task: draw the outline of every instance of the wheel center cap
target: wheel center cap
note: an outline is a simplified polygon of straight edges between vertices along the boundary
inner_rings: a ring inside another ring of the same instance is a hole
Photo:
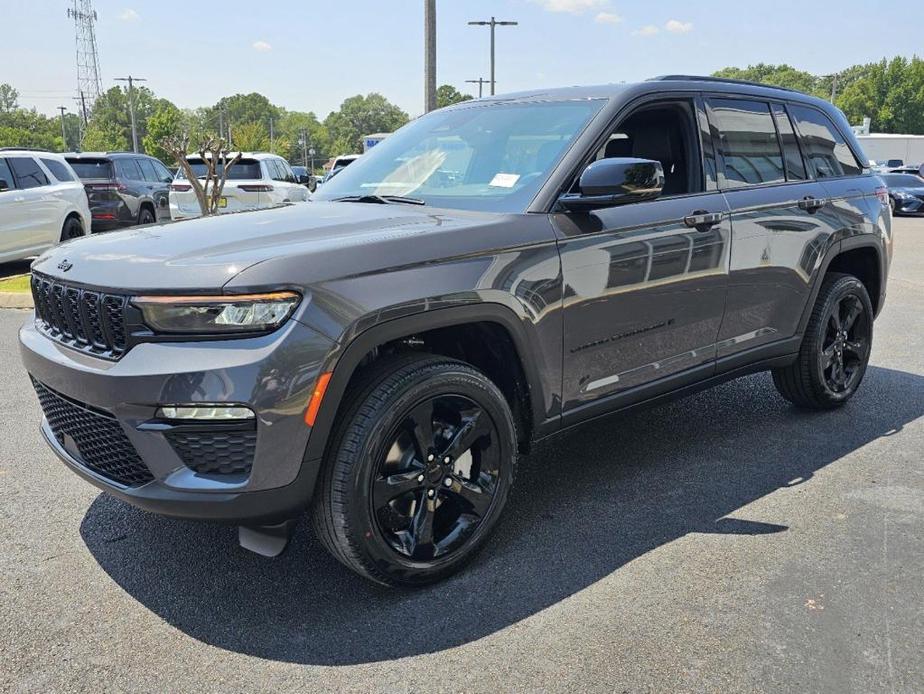
[[[445,471],[438,465],[432,465],[427,468],[426,473],[425,473],[429,481],[434,484],[441,482],[445,475]]]

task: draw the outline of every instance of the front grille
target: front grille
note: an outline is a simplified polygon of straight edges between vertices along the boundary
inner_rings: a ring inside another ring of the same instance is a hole
[[[172,431],[165,433],[166,437],[186,466],[200,474],[250,474],[256,445],[256,431],[208,432]]]
[[[122,355],[126,348],[126,338],[125,315],[128,297],[122,295],[97,292],[75,286],[34,273],[31,280],[31,286],[35,307],[37,324],[48,336],[67,345],[105,358],[116,359]]]
[[[73,447],[77,449],[79,462],[87,468],[119,484],[126,486],[136,486],[144,484],[154,479],[150,471],[143,462],[113,415],[82,404],[62,395],[33,379],[33,383],[41,406],[50,427],[58,442],[74,455]]]

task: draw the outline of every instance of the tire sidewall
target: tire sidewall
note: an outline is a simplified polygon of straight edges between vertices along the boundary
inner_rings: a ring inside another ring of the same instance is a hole
[[[832,404],[842,404],[851,398],[858,389],[864,378],[871,352],[873,335],[873,308],[866,289],[860,280],[848,275],[836,281],[826,295],[822,313],[822,319],[813,326],[813,351],[810,364],[812,379],[822,397]],[[822,364],[822,353],[824,339],[827,331],[828,319],[835,305],[848,295],[853,295],[859,299],[865,312],[869,327],[865,354],[859,366],[860,373],[852,387],[844,391],[833,391],[827,385]]]
[[[61,239],[61,243],[79,238],[83,235],[83,226],[80,220],[70,216],[65,222],[62,230]]]
[[[142,225],[154,223],[156,219],[153,213],[151,213],[150,209],[146,207],[143,207],[140,212],[139,217],[139,224]]]
[[[352,530],[350,540],[362,555],[364,562],[393,580],[408,585],[432,582],[457,570],[473,556],[497,524],[513,483],[516,464],[516,438],[512,415],[500,391],[485,377],[466,367],[447,366],[435,372],[424,373],[389,395],[377,411],[378,415],[364,436],[362,444],[350,470],[350,502],[347,506],[347,526]],[[501,470],[493,501],[488,511],[467,543],[447,556],[428,562],[415,561],[401,555],[391,547],[382,535],[375,517],[371,496],[372,483],[390,440],[391,435],[409,410],[421,402],[442,395],[460,395],[475,401],[491,419],[497,429]],[[355,419],[349,426],[357,426]],[[339,465],[348,461],[338,460]]]

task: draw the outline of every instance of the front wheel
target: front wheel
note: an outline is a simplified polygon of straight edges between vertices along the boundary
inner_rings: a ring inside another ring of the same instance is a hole
[[[472,366],[446,358],[414,355],[380,363],[352,390],[326,460],[313,510],[314,527],[320,540],[337,559],[359,574],[380,584],[411,586],[435,582],[455,572],[474,556],[498,522],[514,479],[517,455],[515,424],[508,404],[495,384]]]
[[[774,384],[783,397],[798,406],[811,409],[828,409],[842,405],[854,395],[862,380],[868,364],[871,349],[874,313],[865,285],[854,276],[831,272],[824,279],[804,335],[798,358],[792,365],[773,371]]]

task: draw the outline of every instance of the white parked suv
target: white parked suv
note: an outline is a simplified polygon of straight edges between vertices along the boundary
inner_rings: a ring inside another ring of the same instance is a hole
[[[242,153],[241,159],[230,168],[220,202],[220,210],[229,212],[269,207],[285,203],[307,201],[310,196],[308,189],[299,183],[287,161],[276,154],[257,152],[253,153]],[[170,189],[169,200],[171,219],[176,220],[200,216],[200,208],[192,187],[186,179],[184,172],[180,167]],[[194,172],[203,178],[208,168],[200,156],[191,156],[186,159]]]
[[[60,242],[87,235],[90,229],[91,218],[86,191],[72,168],[61,155],[43,151],[0,148],[0,262],[8,262],[36,255]]]

